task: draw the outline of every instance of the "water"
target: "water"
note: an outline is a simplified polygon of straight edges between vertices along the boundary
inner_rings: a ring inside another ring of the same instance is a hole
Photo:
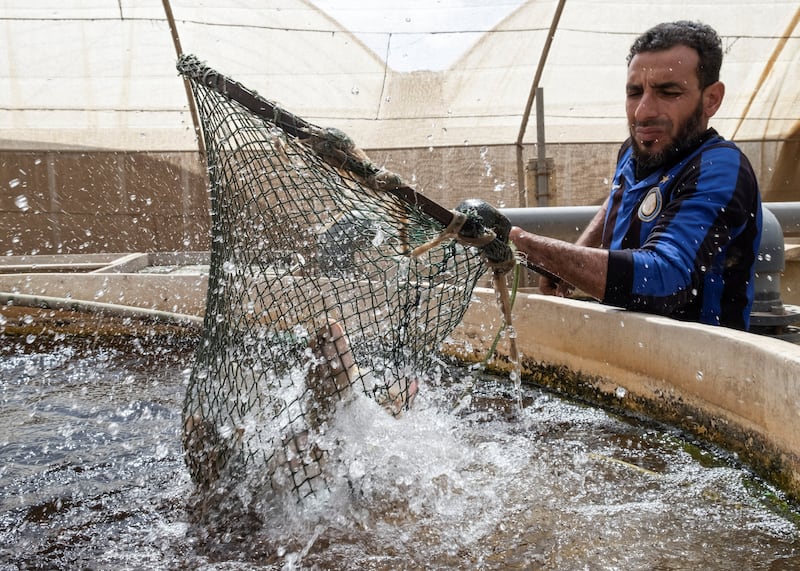
[[[467,398],[462,394],[475,380],[468,371],[460,370],[453,381],[447,368],[439,383],[422,387],[413,410],[397,421],[366,399],[358,399],[340,412],[331,436],[339,462],[331,467],[342,475],[329,494],[301,505],[239,494],[264,524],[234,511],[215,521],[198,520],[189,508],[192,487],[183,462],[180,435],[182,398],[192,357],[191,343],[163,340],[124,340],[111,346],[89,339],[42,345],[31,337],[0,339],[0,569],[176,569],[239,570],[262,569],[446,569],[671,570],[684,569],[779,570],[800,569],[799,516],[773,497],[775,492],[719,457],[689,444],[674,433],[620,418],[531,389],[523,389],[524,410],[517,413],[510,384],[480,378]]]

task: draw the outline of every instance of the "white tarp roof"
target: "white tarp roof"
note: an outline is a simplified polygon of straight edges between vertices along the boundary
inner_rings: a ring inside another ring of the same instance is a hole
[[[473,144],[508,144],[516,141],[534,76],[558,2],[528,0],[169,0],[183,50],[313,123],[345,129],[364,148],[386,148]],[[4,58],[0,58],[0,149],[83,148],[146,150],[181,150],[197,148],[184,87],[175,69],[176,53],[162,0],[0,0]],[[697,19],[715,27],[722,37],[726,54],[721,76],[727,87],[726,101],[713,123],[724,136],[738,140],[782,139],[798,131],[800,113],[800,5],[796,0],[710,0],[699,2],[680,0],[566,0],[541,79],[547,142],[620,141],[625,135],[624,102],[625,57],[635,36],[662,20]],[[532,115],[525,140],[535,141],[536,126]]]

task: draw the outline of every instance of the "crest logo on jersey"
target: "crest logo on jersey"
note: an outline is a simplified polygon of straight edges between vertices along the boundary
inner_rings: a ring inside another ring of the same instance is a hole
[[[650,189],[641,203],[638,212],[639,219],[644,222],[649,222],[655,219],[660,213],[662,206],[662,197],[660,188],[655,186]]]

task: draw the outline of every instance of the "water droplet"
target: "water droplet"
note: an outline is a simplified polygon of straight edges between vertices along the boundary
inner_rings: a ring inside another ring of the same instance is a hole
[[[696,375],[696,379],[699,381],[702,381],[703,379],[703,371],[697,371]]]
[[[622,388],[621,386],[616,388],[615,393],[616,397],[621,399],[625,397],[627,395],[627,391],[623,386]]]
[[[169,449],[166,444],[160,443],[162,444],[157,445],[155,453],[155,458],[159,460],[166,458],[168,455]]]
[[[23,195],[18,195],[15,199],[14,203],[19,209],[26,212],[29,208],[27,197]]]
[[[13,189],[14,188],[18,187],[21,183],[20,179],[16,178],[12,179],[8,182],[9,187]]]

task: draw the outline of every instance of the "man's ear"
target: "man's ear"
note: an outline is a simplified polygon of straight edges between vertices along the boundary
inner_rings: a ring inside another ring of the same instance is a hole
[[[720,107],[725,94],[725,85],[720,81],[718,81],[706,87],[703,91],[703,105],[704,113],[707,118],[713,117]]]

